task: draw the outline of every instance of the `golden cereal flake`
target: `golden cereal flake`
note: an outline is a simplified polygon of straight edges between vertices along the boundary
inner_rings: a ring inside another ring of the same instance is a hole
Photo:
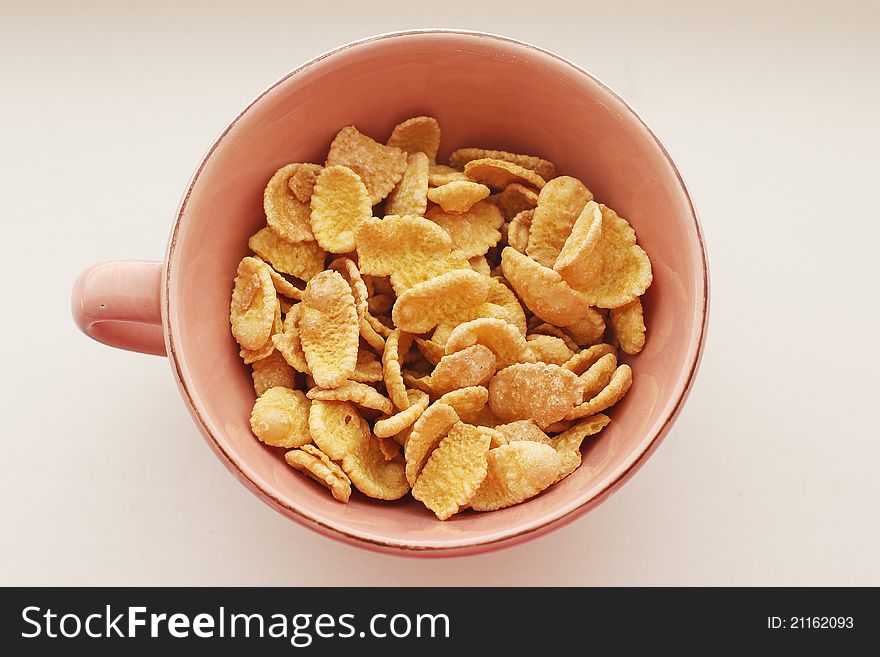
[[[606,308],[615,308],[625,305],[643,294],[652,283],[652,273],[650,260],[644,250],[636,244],[636,234],[627,221],[605,206],[600,204],[601,221],[601,236],[596,246],[571,266],[559,271],[567,283],[586,296],[590,305]]]
[[[562,460],[552,446],[531,441],[518,441],[503,445],[489,451],[487,455],[487,474],[480,487],[469,501],[469,505],[476,511],[490,511],[508,507],[522,502],[538,494],[555,482],[562,466]]]
[[[251,414],[250,423],[254,435],[265,444],[276,447],[295,448],[311,442],[311,436],[308,429],[309,401],[301,391],[280,387],[267,389],[256,401]]]
[[[324,169],[321,165],[310,163],[301,163],[293,172],[288,181],[288,187],[297,199],[305,204],[309,204],[315,183],[319,174]]]
[[[475,386],[485,386],[496,372],[496,357],[490,349],[480,344],[475,344],[460,351],[444,356],[436,366],[431,376],[432,388],[441,395],[456,389]]]
[[[283,325],[281,317],[281,313],[280,300],[278,300],[275,311],[272,328],[270,332],[270,336],[264,346],[257,350],[252,350],[242,347],[240,350],[240,356],[245,364],[252,364],[256,362],[267,358],[273,354],[275,350],[274,341],[274,336],[282,331]]]
[[[280,168],[271,178],[264,191],[263,203],[268,225],[282,238],[293,243],[314,240],[309,220],[310,210],[309,203],[300,199],[289,186],[290,181],[294,178],[298,179],[314,165],[302,163],[292,163]]]
[[[333,388],[347,380],[355,370],[357,360],[359,340],[359,327],[355,301],[348,283],[337,271],[324,271],[311,279],[304,290],[298,325],[302,347],[312,376],[320,387]]]
[[[328,488],[335,499],[344,503],[348,502],[351,492],[351,482],[342,469],[330,460],[326,455],[312,445],[305,445],[301,448],[289,451],[285,455],[285,461],[292,467]]]
[[[316,400],[339,401],[350,401],[363,408],[376,410],[390,415],[394,408],[392,402],[372,387],[366,384],[349,380],[334,388],[326,389],[316,387],[311,389],[306,395],[311,399]]]
[[[527,324],[524,311],[519,301],[514,293],[511,289],[504,281],[503,277],[493,277],[487,298],[487,302],[494,304],[504,309],[508,321],[515,326],[525,336],[527,332]]]
[[[452,407],[462,421],[474,424],[480,424],[477,421],[478,416],[486,407],[488,400],[488,389],[482,386],[470,386],[457,389],[444,394],[437,399],[436,404],[444,404]]]
[[[556,169],[554,163],[535,156],[512,153],[500,150],[491,150],[479,148],[461,148],[451,154],[449,160],[452,167],[464,168],[469,162],[486,158],[505,161],[533,171],[539,175],[543,180],[549,180],[556,177]]]
[[[430,208],[426,214],[426,218],[441,226],[451,237],[454,249],[460,251],[465,258],[483,255],[501,239],[500,229],[504,220],[497,207],[484,201],[476,203],[466,211],[459,213],[448,213],[438,206]]]
[[[617,360],[615,354],[610,353],[601,357],[582,374],[579,377],[584,389],[584,400],[590,400],[602,391],[610,382],[617,367]]]
[[[288,312],[284,320],[282,332],[272,336],[274,346],[282,355],[287,363],[296,370],[306,374],[310,374],[310,369],[303,351],[299,328],[299,321],[301,309],[301,304],[294,304]]]
[[[533,421],[527,419],[505,424],[498,424],[494,428],[506,438],[507,442],[524,441],[530,441],[542,443],[547,445],[551,444],[551,440],[546,433],[539,428]]]
[[[468,162],[464,167],[464,172],[471,180],[484,184],[490,188],[502,190],[510,184],[517,183],[540,189],[545,186],[545,180],[531,169],[527,169],[516,164],[492,158],[484,158]]]
[[[245,257],[239,264],[236,275],[230,308],[230,321],[233,335],[242,348],[255,351],[264,347],[270,338],[277,314],[280,308],[268,267],[264,262],[252,257]]]
[[[516,363],[535,362],[535,357],[522,334],[511,324],[501,319],[489,318],[480,318],[462,324],[452,331],[446,343],[446,353],[451,354],[477,344],[481,344],[489,348],[495,354],[498,368],[504,368]]]
[[[566,418],[583,399],[583,387],[578,377],[574,373],[559,366],[539,363],[520,363],[508,367],[498,372],[489,383],[489,406],[495,415],[505,423],[523,419],[531,419],[541,429],[559,420]]]
[[[580,376],[602,357],[608,354],[616,354],[614,347],[605,343],[601,343],[587,348],[576,354],[567,362],[562,366]]]
[[[599,243],[602,235],[602,216],[598,204],[594,201],[589,201],[576,220],[556,259],[553,268],[564,276],[564,272],[578,268],[583,260],[589,256]]]
[[[384,380],[387,392],[392,402],[400,409],[406,409],[410,404],[401,370],[401,365],[412,343],[412,335],[397,328],[393,330],[386,340],[382,358]],[[391,414],[390,410],[386,413]]]
[[[593,199],[592,193],[578,180],[569,176],[561,176],[549,182],[539,193],[538,200],[531,222],[526,253],[544,266],[552,268],[574,225],[587,203]]]
[[[377,383],[383,380],[382,364],[378,361],[376,354],[367,349],[360,347],[358,353],[356,365],[354,370],[349,379],[356,382],[363,383]]]
[[[469,181],[469,179],[463,171],[444,165],[439,165],[431,164],[429,170],[429,187],[437,187],[451,182],[460,181]]]
[[[565,418],[573,420],[594,415],[611,407],[623,398],[631,387],[633,379],[631,368],[624,363],[616,369],[608,385],[599,393],[588,401],[579,405],[568,413]]]
[[[481,184],[469,181],[452,181],[445,184],[429,189],[427,193],[427,199],[439,205],[443,211],[450,213],[460,213],[468,211],[473,205],[489,196],[490,192],[489,188]]]
[[[273,351],[268,357],[252,362],[252,376],[256,395],[260,396],[270,388],[277,387],[292,389],[296,388],[296,380],[295,371],[286,361],[282,354],[278,351]]]
[[[538,362],[561,365],[568,361],[575,354],[562,339],[552,336],[540,334],[534,334],[527,336],[527,343],[534,353]]]
[[[585,438],[598,434],[612,420],[607,416],[600,413],[579,422],[552,440],[551,444],[561,458],[561,468],[556,481],[563,479],[575,471],[581,464],[582,459],[581,450],[581,444]]]
[[[424,116],[416,116],[396,125],[386,145],[397,148],[411,155],[419,153],[425,154],[429,162],[433,164],[436,160],[436,156],[439,149],[441,134],[440,125],[434,117]]]
[[[428,184],[428,157],[423,153],[417,153],[407,156],[407,167],[403,177],[388,196],[385,203],[385,213],[391,215],[401,215],[423,216],[427,208]]]
[[[421,334],[431,330],[446,317],[459,314],[467,309],[485,302],[492,279],[468,269],[451,271],[418,284],[401,294],[394,305],[392,313],[392,320],[397,327],[410,333]]]
[[[407,390],[407,394],[409,401],[409,406],[393,415],[377,420],[374,426],[374,432],[377,437],[386,438],[394,436],[415,423],[428,406],[430,401],[429,397],[425,392],[418,390]]]
[[[512,221],[519,213],[532,210],[537,206],[538,198],[538,193],[532,189],[519,183],[513,183],[504,188],[504,190],[495,197],[494,201],[504,217],[508,221]]]
[[[601,341],[605,333],[606,327],[604,312],[590,306],[586,314],[586,316],[583,320],[565,326],[566,333],[570,335],[579,346],[584,347],[595,344]]]
[[[361,178],[368,192],[371,205],[375,205],[387,196],[403,176],[407,165],[407,154],[402,149],[381,144],[359,132],[354,126],[348,126],[339,131],[331,144],[325,166],[340,165],[350,168]]]
[[[585,295],[569,286],[557,272],[520,253],[511,247],[506,247],[502,253],[502,271],[519,297],[532,312],[546,322],[562,327],[583,321],[589,313],[589,300]]]
[[[531,329],[530,333],[534,334],[550,336],[558,338],[562,341],[570,351],[572,356],[580,351],[580,347],[574,339],[564,331],[551,324],[545,322],[543,323],[536,323]],[[535,319],[540,320],[540,318]]]
[[[291,242],[281,237],[269,227],[260,230],[249,239],[248,244],[250,249],[273,267],[276,271],[294,276],[302,280],[307,281],[324,269],[324,264],[327,254],[316,242],[312,241]]]
[[[610,323],[621,349],[626,353],[632,355],[638,354],[644,346],[646,329],[644,321],[643,309],[639,297],[621,307],[610,309]]]
[[[460,419],[452,407],[442,403],[436,402],[422,412],[413,425],[413,429],[404,445],[404,456],[406,464],[405,475],[411,486],[415,483],[421,470],[432,452],[451,429]]]
[[[421,217],[388,215],[383,219],[371,218],[361,223],[355,235],[360,273],[378,277],[390,275],[394,293],[398,295],[419,282],[453,269],[470,269],[467,260],[459,253],[453,252],[452,239],[448,233],[436,223]]]
[[[491,274],[491,269],[485,256],[475,256],[468,259],[469,266],[475,271],[485,276],[489,277]]]
[[[353,403],[345,401],[314,400],[311,405],[308,417],[308,428],[312,439],[318,447],[332,459],[338,461],[351,452],[365,439],[364,435],[369,436],[370,431],[369,426]]]
[[[394,500],[399,499],[408,493],[410,488],[405,476],[403,459],[398,455],[388,460],[380,439],[368,433],[355,449],[342,459],[341,466],[357,489],[369,497],[384,500]]]
[[[318,244],[326,251],[339,254],[354,251],[355,247],[354,233],[357,227],[362,221],[371,217],[372,211],[370,200],[367,190],[357,173],[344,166],[334,165],[325,168],[317,178],[311,200],[311,212],[310,219],[313,233]]]
[[[465,506],[481,485],[487,474],[487,455],[490,447],[491,437],[476,427],[458,422],[433,452],[422,470],[412,490],[413,497],[421,501],[441,520],[446,520]]]
[[[509,223],[507,235],[507,242],[509,246],[521,253],[526,254],[529,237],[529,233],[534,214],[534,210],[524,210],[517,214]]]

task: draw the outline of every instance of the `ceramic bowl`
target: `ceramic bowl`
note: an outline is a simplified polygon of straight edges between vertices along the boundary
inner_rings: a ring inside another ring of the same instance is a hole
[[[184,195],[163,262],[115,261],[84,271],[73,292],[75,320],[90,336],[114,346],[167,355],[189,411],[217,457],[258,497],[297,523],[347,543],[376,550],[418,556],[462,555],[513,545],[564,525],[596,506],[627,481],[657,447],[679,413],[694,380],[704,340],[708,308],[708,271],[699,223],[681,175],[657,137],[620,97],[577,65],[540,48],[501,36],[452,30],[420,30],[381,35],[345,45],[303,64],[265,91],[229,124],[200,164]],[[241,364],[228,324],[229,296],[237,264],[247,251],[247,238],[264,224],[261,193],[276,168],[293,161],[322,162],[335,132],[349,123],[379,140],[385,140],[396,122],[421,113],[437,117],[444,132],[438,162],[458,147],[479,146],[540,155],[555,162],[560,172],[582,179],[597,197],[630,221],[653,263],[654,282],[643,299],[648,329],[647,347],[630,361],[636,378],[628,397],[610,411],[613,423],[584,447],[583,466],[567,479],[524,504],[491,513],[466,512],[442,523],[411,497],[394,503],[377,502],[355,493],[348,505],[335,502],[325,489],[288,467],[278,451],[256,441],[248,426],[254,395],[249,369]]]

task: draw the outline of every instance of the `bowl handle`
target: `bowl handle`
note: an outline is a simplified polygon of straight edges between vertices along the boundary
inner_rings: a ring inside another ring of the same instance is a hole
[[[165,356],[166,352],[160,305],[162,273],[162,263],[153,261],[112,261],[95,265],[82,272],[75,283],[72,294],[72,312],[75,323],[86,335],[99,342],[115,347],[137,352]]]

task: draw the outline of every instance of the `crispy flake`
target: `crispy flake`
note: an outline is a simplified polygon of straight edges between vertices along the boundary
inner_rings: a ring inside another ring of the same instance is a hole
[[[455,151],[449,156],[450,164],[454,167],[463,168],[471,161],[487,158],[509,162],[531,170],[538,174],[543,180],[549,180],[556,177],[556,169],[553,163],[535,156],[517,154],[499,150],[490,150],[478,148],[463,148]]]
[[[391,437],[399,433],[416,422],[429,405],[430,398],[425,392],[418,390],[407,390],[407,394],[409,401],[409,406],[405,409],[391,416],[377,420],[374,426],[374,432],[377,437],[384,438]]]
[[[285,461],[292,467],[308,476],[329,489],[334,498],[343,503],[347,503],[351,493],[351,482],[342,469],[328,458],[323,452],[311,445],[305,445],[301,448],[289,451],[285,455]]]
[[[292,448],[299,447],[312,441],[308,428],[309,401],[301,391],[280,387],[267,389],[256,401],[251,414],[250,423],[254,435],[265,444],[277,447]]]
[[[505,424],[499,424],[494,427],[496,431],[502,433],[508,442],[523,441],[532,441],[547,444],[551,444],[551,439],[532,421],[527,419]]]
[[[406,463],[406,477],[411,486],[415,483],[421,470],[431,453],[459,420],[459,416],[451,406],[436,402],[423,411],[415,422],[412,430],[405,444],[404,455]]]
[[[533,334],[526,337],[529,346],[535,355],[538,362],[561,365],[568,361],[575,354],[562,339],[552,336],[540,334]]]
[[[317,400],[342,401],[350,401],[363,408],[376,410],[390,415],[394,408],[391,401],[369,385],[349,380],[332,389],[313,388],[306,394],[310,399]]]
[[[577,406],[566,415],[566,419],[577,419],[594,415],[611,407],[623,398],[631,387],[633,378],[631,368],[624,363],[616,369],[608,385],[599,393],[590,400]]]
[[[270,338],[277,312],[281,312],[268,266],[263,262],[253,257],[245,257],[239,264],[235,280],[230,309],[230,321],[233,335],[242,348],[255,351],[264,347]]]
[[[603,308],[615,308],[625,305],[644,293],[652,282],[651,263],[645,251],[636,244],[636,234],[627,221],[605,206],[600,204],[601,218],[601,237],[595,247],[577,261],[559,271],[569,285],[583,293],[591,305]]]
[[[398,328],[393,330],[385,342],[385,347],[382,358],[384,378],[386,389],[391,400],[398,409],[406,409],[410,404],[401,371],[401,365],[412,343],[412,334],[402,331]],[[385,412],[390,415],[392,410]]]
[[[490,349],[480,344],[475,344],[460,351],[444,356],[437,365],[431,376],[432,386],[436,393],[443,394],[460,388],[486,385],[495,373],[496,369],[496,357]]]
[[[583,387],[578,377],[574,373],[559,366],[539,363],[519,363],[506,368],[498,372],[489,383],[489,406],[497,417],[506,423],[522,419],[531,419],[540,428],[544,428],[553,423],[566,417],[583,399]]]
[[[503,189],[512,183],[518,183],[531,186],[540,189],[545,186],[545,180],[532,170],[503,160],[484,158],[468,162],[464,167],[464,172],[471,180],[484,184],[493,189]]]
[[[616,357],[612,352],[601,357],[587,370],[579,376],[581,382],[584,388],[583,399],[587,402],[600,393],[610,382],[617,367],[617,361]]]
[[[310,210],[308,200],[303,201],[292,191],[289,185],[294,178],[298,179],[308,172],[313,165],[301,163],[293,163],[280,168],[271,178],[264,191],[264,208],[268,225],[282,238],[293,243],[314,240],[309,220]]]
[[[553,266],[574,225],[587,203],[593,199],[592,193],[578,180],[569,176],[561,176],[552,180],[541,190],[531,223],[528,244],[526,251],[528,255],[547,267]]]
[[[390,215],[402,215],[423,216],[427,208],[428,186],[428,159],[425,154],[420,152],[407,156],[407,167],[403,177],[386,199],[385,212]]]
[[[537,206],[538,198],[538,193],[532,189],[519,183],[512,183],[494,198],[494,202],[501,211],[504,217],[507,221],[511,221],[521,212],[532,210]]]
[[[296,378],[294,369],[287,363],[280,351],[273,351],[270,355],[252,363],[252,376],[256,395],[260,396],[270,388],[277,387],[292,389],[296,388]]]
[[[326,252],[315,241],[290,242],[281,237],[270,228],[263,228],[251,237],[248,242],[249,248],[279,272],[292,275],[302,280],[307,281],[323,270],[326,257]]]
[[[610,345],[603,343],[584,349],[579,353],[574,355],[569,361],[563,364],[563,368],[567,369],[578,375],[580,375],[587,371],[594,363],[607,354],[615,354],[615,349]]]
[[[436,161],[436,156],[439,149],[441,134],[439,123],[435,118],[427,116],[419,116],[408,119],[395,127],[386,145],[398,148],[409,154],[424,153],[432,164]]]
[[[353,126],[348,126],[339,131],[331,144],[325,166],[340,165],[348,167],[360,177],[368,192],[371,205],[375,205],[387,196],[403,176],[407,165],[407,157],[405,152],[398,148],[383,145],[362,134]]]
[[[545,321],[561,327],[583,321],[589,312],[589,303],[586,296],[570,287],[557,272],[520,253],[511,247],[506,247],[502,253],[502,271],[519,297],[532,312]]]
[[[321,247],[330,253],[347,253],[355,250],[354,234],[357,227],[363,220],[371,217],[372,209],[367,190],[357,173],[344,166],[334,165],[325,168],[317,178],[311,200],[311,210],[310,221],[315,238]]]
[[[306,374],[311,374],[310,369],[302,348],[299,324],[301,304],[295,304],[289,310],[284,320],[282,332],[274,335],[272,339],[275,347],[282,355],[288,364],[296,370]]]
[[[471,508],[477,511],[490,511],[508,507],[522,502],[536,495],[554,483],[562,467],[562,459],[550,445],[529,441],[518,441],[490,450],[487,456],[487,475],[479,488],[469,502]]]
[[[339,461],[347,454],[352,452],[370,433],[369,426],[353,403],[345,401],[314,400],[311,405],[308,417],[308,428],[312,439],[319,448],[333,460]]]
[[[563,479],[575,471],[581,464],[582,457],[580,447],[585,438],[599,433],[612,420],[607,416],[600,413],[577,423],[551,441],[552,445],[561,458],[561,468],[556,481]]]
[[[438,519],[445,520],[455,514],[470,500],[485,478],[487,471],[487,454],[490,447],[491,437],[476,427],[459,422],[450,430],[449,434],[432,453],[413,487],[412,494],[434,512]]]
[[[467,309],[485,302],[491,283],[491,279],[469,269],[451,271],[413,286],[399,296],[393,308],[392,319],[395,325],[402,330],[412,333],[421,334],[431,330],[446,317],[459,314]]]
[[[429,187],[437,187],[451,182],[460,181],[469,181],[469,179],[463,171],[448,166],[431,164],[429,170]]]
[[[465,258],[469,258],[484,254],[501,239],[500,228],[504,220],[498,208],[492,204],[483,201],[475,204],[465,212],[457,213],[448,213],[438,206],[430,208],[426,214],[426,218],[436,223],[444,229],[451,237],[454,249],[459,250]]]
[[[445,212],[454,213],[460,213],[465,212],[478,202],[488,197],[490,193],[489,188],[481,184],[469,181],[453,181],[430,189],[427,193],[427,199],[439,205]]]
[[[482,386],[470,386],[457,389],[444,394],[434,403],[439,404],[445,404],[452,407],[462,421],[477,424],[476,420],[478,415],[485,409],[488,399],[488,390]]]
[[[498,368],[504,368],[516,363],[535,362],[535,358],[522,334],[511,324],[503,320],[491,318],[483,318],[464,323],[453,330],[446,342],[446,353],[451,354],[476,344],[481,344],[489,348],[495,354]]]
[[[638,354],[644,346],[646,330],[641,300],[637,298],[623,306],[611,309],[610,314],[610,323],[621,349],[626,353],[632,355]]]
[[[309,204],[316,180],[323,168],[321,165],[310,163],[302,163],[297,166],[288,180],[288,187],[297,199],[305,204]]]
[[[359,327],[354,298],[348,282],[337,271],[324,271],[311,279],[304,292],[298,325],[302,347],[311,373],[318,386],[328,388],[339,386],[351,376],[356,367],[359,339]]]

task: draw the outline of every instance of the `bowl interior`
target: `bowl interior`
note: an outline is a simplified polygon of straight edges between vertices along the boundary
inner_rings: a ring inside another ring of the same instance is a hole
[[[461,548],[517,537],[592,502],[625,473],[659,434],[683,394],[696,358],[704,310],[703,260],[695,218],[684,188],[662,149],[639,120],[605,87],[565,62],[531,47],[484,35],[448,33],[418,33],[366,41],[319,58],[277,84],[242,115],[219,142],[194,180],[171,246],[168,311],[178,373],[204,425],[239,473],[295,518],[310,518],[325,530],[382,545],[424,548]],[[556,162],[559,172],[581,178],[597,197],[630,221],[653,262],[654,283],[644,298],[648,337],[644,351],[632,359],[636,380],[626,399],[610,412],[612,424],[584,449],[584,466],[566,480],[527,503],[490,514],[465,513],[443,524],[413,499],[380,504],[355,493],[348,506],[335,502],[324,489],[286,466],[281,451],[263,446],[251,434],[247,420],[255,397],[248,368],[242,365],[228,326],[229,297],[237,263],[247,251],[247,238],[264,224],[261,192],[272,173],[284,163],[299,161],[323,162],[334,133],[349,123],[382,142],[397,122],[420,113],[436,116],[444,130],[439,162],[457,147],[478,146],[536,154]]]

